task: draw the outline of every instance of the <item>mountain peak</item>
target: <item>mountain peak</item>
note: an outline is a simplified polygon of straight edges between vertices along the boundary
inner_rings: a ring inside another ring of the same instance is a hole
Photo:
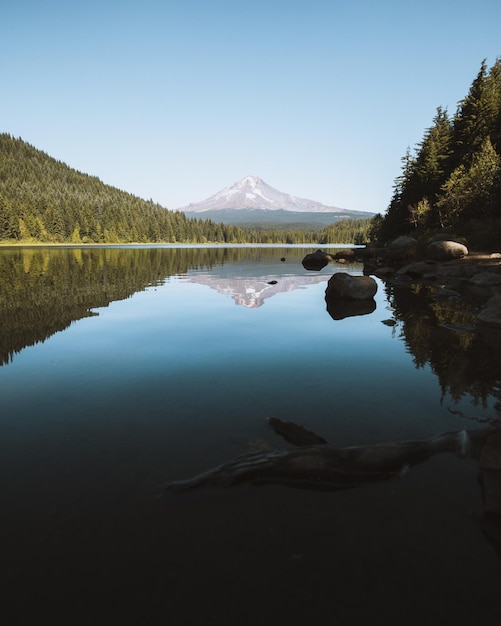
[[[235,186],[242,186],[247,184],[251,186],[256,186],[263,183],[264,182],[260,177],[252,175],[250,175],[245,177],[236,183],[235,182]]]
[[[296,197],[279,191],[269,185],[259,177],[248,175],[229,187],[225,188],[203,201],[190,204],[177,210],[192,213],[200,213],[211,211],[234,209],[283,210],[297,212],[316,212],[345,213],[343,209],[327,206],[315,201]]]

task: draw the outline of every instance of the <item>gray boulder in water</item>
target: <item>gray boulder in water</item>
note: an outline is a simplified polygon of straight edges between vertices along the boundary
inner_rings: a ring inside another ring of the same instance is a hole
[[[497,295],[490,298],[487,302],[484,308],[479,313],[477,318],[480,323],[487,326],[491,326],[501,328],[501,296]]]
[[[318,271],[324,268],[329,262],[333,262],[332,256],[323,251],[319,249],[313,253],[308,254],[303,258],[302,263],[303,267],[308,270]]]
[[[346,273],[338,272],[332,276],[328,283],[326,291],[326,299],[339,298],[350,300],[371,300],[377,291],[377,283],[371,276],[353,276]]]

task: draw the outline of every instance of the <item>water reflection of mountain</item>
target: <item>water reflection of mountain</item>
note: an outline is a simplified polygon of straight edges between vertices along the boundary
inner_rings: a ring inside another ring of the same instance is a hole
[[[329,280],[333,267],[320,274],[303,274],[301,263],[305,249],[283,248],[126,248],[6,248],[0,249],[0,365],[10,362],[15,354],[28,346],[33,345],[68,327],[74,321],[97,314],[94,309],[107,306],[112,301],[130,298],[135,292],[163,283],[169,276],[184,276],[186,280],[208,286],[223,294],[228,294],[239,305],[250,308],[260,307],[272,296]],[[456,401],[467,393],[481,406],[494,402],[501,413],[501,338],[490,331],[481,333],[475,326],[477,309],[476,304],[436,299],[432,287],[387,287],[388,302],[394,310],[397,327],[417,367],[429,364],[439,380],[444,395],[448,394]],[[342,266],[341,271],[360,272],[360,267]]]
[[[191,283],[206,285],[221,294],[231,296],[236,304],[249,308],[260,308],[266,300],[280,293],[285,293],[306,287],[311,284],[324,283],[328,279],[324,276],[302,276],[270,275],[263,277],[242,277],[226,278],[220,275],[202,274],[188,277]]]
[[[287,267],[299,267],[305,252],[300,248],[261,248],[257,249],[216,247],[189,248],[129,247],[44,248],[0,248],[0,365],[10,362],[15,354],[24,348],[44,341],[54,333],[64,330],[74,321],[97,314],[92,309],[108,306],[110,302],[131,297],[134,293],[162,283],[170,276],[186,275],[190,271],[211,271],[217,268],[218,277],[267,275],[277,269],[277,263],[287,271]],[[272,293],[261,285],[256,291],[250,284],[247,295],[251,300],[267,297]]]

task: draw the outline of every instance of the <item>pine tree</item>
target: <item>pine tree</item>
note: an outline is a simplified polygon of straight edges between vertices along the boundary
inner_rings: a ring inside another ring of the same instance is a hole
[[[467,96],[460,102],[454,120],[450,121],[445,110],[438,108],[432,126],[425,132],[422,142],[417,146],[415,156],[411,155],[409,149],[403,159],[402,174],[396,179],[393,195],[386,214],[381,224],[375,224],[384,240],[419,229],[465,227],[468,220],[501,217],[501,174],[499,168],[499,161],[501,153],[501,62],[499,58],[489,72],[484,60]]]
[[[493,133],[495,133],[501,107],[501,61],[499,58],[488,73],[485,59],[483,62],[479,72],[472,84],[466,98],[461,101],[453,123],[453,136],[452,140],[454,151],[452,163],[455,167],[461,163],[470,165],[474,154],[478,152],[485,139]],[[497,144],[497,136],[492,143]]]
[[[437,203],[441,224],[447,229],[456,227],[459,221],[465,221],[473,218],[500,217],[499,208],[492,204],[491,195],[501,176],[501,158],[494,149],[488,136],[484,141],[477,153],[472,156],[472,162],[469,168],[464,163],[457,167],[443,186],[443,192]]]
[[[417,191],[418,202],[424,198],[433,203],[446,177],[446,166],[452,152],[451,140],[452,136],[452,127],[446,111],[439,106],[432,126],[426,131],[423,140],[419,145],[420,149],[415,162],[413,172],[415,179],[414,184]]]

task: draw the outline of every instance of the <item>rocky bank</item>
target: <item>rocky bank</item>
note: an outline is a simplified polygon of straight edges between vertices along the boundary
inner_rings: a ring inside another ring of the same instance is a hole
[[[336,262],[342,263],[348,260],[356,260],[364,262],[364,275],[373,275],[394,286],[420,283],[433,286],[436,298],[475,300],[481,306],[476,322],[480,326],[501,330],[501,253],[470,251],[463,242],[452,239],[441,239],[431,240],[426,246],[411,237],[399,237],[386,246],[368,245],[362,248],[338,252],[333,257]]]

